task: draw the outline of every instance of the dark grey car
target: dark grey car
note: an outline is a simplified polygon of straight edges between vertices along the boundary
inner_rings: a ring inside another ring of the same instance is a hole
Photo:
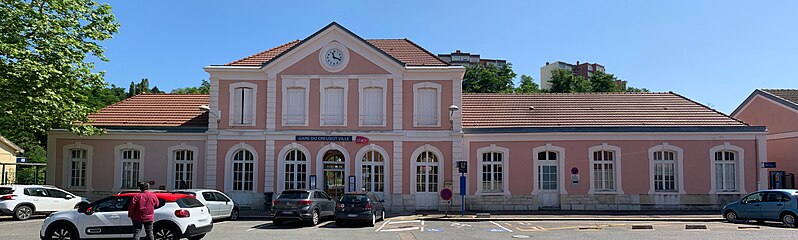
[[[341,198],[336,209],[335,220],[336,225],[342,225],[348,222],[366,222],[370,226],[374,226],[377,220],[384,220],[385,216],[384,201],[379,198],[374,192],[357,192],[355,193],[346,193]]]
[[[273,219],[273,224],[278,225],[283,225],[286,220],[298,220],[305,221],[310,225],[317,225],[322,217],[333,217],[335,213],[335,201],[324,192],[319,190],[284,190],[273,202],[271,212]]]

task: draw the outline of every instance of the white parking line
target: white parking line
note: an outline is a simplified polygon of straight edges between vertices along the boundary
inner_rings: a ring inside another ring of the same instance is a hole
[[[390,229],[383,230],[380,232],[390,232],[405,231],[416,230],[421,229],[418,227],[409,227],[411,228],[406,228]]]
[[[422,219],[421,224],[420,231],[422,231],[423,233],[424,229],[424,222]]]
[[[390,220],[385,221],[382,225],[382,226],[379,227],[375,232],[379,232],[383,227],[386,227],[384,226],[392,221]]]
[[[419,223],[422,221],[420,220],[408,220],[406,221],[399,221],[389,223],[391,224],[395,224],[412,223]]]
[[[500,228],[509,232],[513,232],[513,231],[495,222],[491,221],[488,221],[491,223],[499,227]]]

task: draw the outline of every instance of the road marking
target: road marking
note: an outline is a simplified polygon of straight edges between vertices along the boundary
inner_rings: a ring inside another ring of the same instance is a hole
[[[408,220],[406,221],[397,221],[389,223],[391,224],[395,224],[412,223],[419,223],[422,221],[420,220]]]
[[[391,220],[389,220],[385,221],[382,225],[382,226],[379,227],[375,232],[379,232],[381,229],[385,227],[385,225],[391,222]]]
[[[247,232],[255,230],[255,228],[249,228],[251,229],[247,229],[246,232]]]
[[[405,228],[391,229],[381,230],[381,232],[390,232],[405,231],[416,230],[421,229],[418,227],[408,227],[410,228]]]
[[[421,223],[421,227],[420,229],[423,233],[424,229],[424,222],[422,219]]]
[[[491,223],[497,226],[502,229],[504,229],[504,230],[509,232],[513,232],[513,231],[493,221],[488,221]]]
[[[539,226],[531,226],[533,227],[524,228],[520,228],[516,227],[517,230],[525,232],[530,231],[543,231],[548,230],[544,228]]]
[[[30,221],[12,221],[14,222],[10,222],[0,223],[0,226],[11,225],[13,224],[26,223],[30,224],[32,222]]]

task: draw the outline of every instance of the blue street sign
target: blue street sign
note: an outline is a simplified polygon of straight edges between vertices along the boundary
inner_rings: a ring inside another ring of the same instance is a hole
[[[25,163],[27,162],[27,158],[23,157],[17,157],[16,160],[17,163]]]
[[[460,195],[462,196],[466,195],[466,177],[463,175],[461,175],[460,178]]]
[[[762,164],[762,168],[776,168],[776,162],[763,162]]]

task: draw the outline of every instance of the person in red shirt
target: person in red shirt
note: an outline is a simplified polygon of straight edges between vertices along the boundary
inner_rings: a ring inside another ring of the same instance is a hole
[[[132,219],[134,230],[133,240],[139,240],[142,226],[145,228],[147,239],[154,240],[153,230],[154,212],[155,207],[160,203],[154,193],[148,191],[149,187],[148,183],[144,182],[139,184],[140,193],[133,197],[128,208],[128,216]]]

